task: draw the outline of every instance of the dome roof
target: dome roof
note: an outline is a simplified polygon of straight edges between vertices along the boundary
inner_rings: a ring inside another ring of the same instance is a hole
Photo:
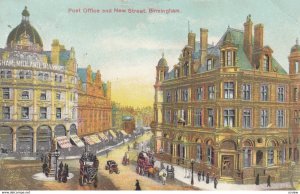
[[[300,52],[300,45],[298,44],[298,40],[297,38],[296,43],[291,49],[291,53],[296,52]]]
[[[12,45],[18,44],[22,37],[28,38],[29,41],[33,44],[38,45],[42,48],[43,47],[43,43],[41,38],[39,34],[33,26],[31,26],[28,19],[29,19],[29,15],[30,15],[27,9],[27,7],[26,6],[22,13],[22,22],[16,27],[11,31],[7,39],[7,47],[11,49]]]
[[[163,52],[162,57],[158,62],[158,66],[162,67],[167,66],[168,66],[167,61],[164,57],[164,53]]]

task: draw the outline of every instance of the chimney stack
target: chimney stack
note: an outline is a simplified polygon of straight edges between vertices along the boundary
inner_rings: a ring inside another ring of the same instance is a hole
[[[200,28],[200,47],[201,61],[201,65],[205,64],[206,60],[207,52],[208,36],[208,30],[203,28]]]
[[[195,44],[196,34],[191,32],[189,32],[188,35],[188,46],[192,47],[193,51],[195,51]]]
[[[250,62],[251,65],[252,63],[252,28],[253,24],[251,20],[251,15],[248,15],[247,18],[246,22],[244,24],[244,43],[243,41],[244,47],[244,51],[246,55]]]
[[[258,24],[254,26],[254,50],[259,50],[263,48],[263,28],[264,28],[263,24]]]

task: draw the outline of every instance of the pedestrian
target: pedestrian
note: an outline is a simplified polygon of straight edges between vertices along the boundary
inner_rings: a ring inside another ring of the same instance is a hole
[[[202,174],[202,180],[204,181],[205,174],[203,169]]]
[[[199,183],[201,180],[201,171],[199,170],[197,174],[198,178]]]
[[[59,166],[59,169],[63,170],[61,169],[63,169],[63,165],[62,160]]]
[[[218,181],[216,177],[214,179],[214,188],[217,189],[217,187]]]
[[[66,176],[69,177],[69,173],[68,164],[66,166]]]
[[[259,185],[259,174],[257,174],[255,182],[256,185]]]
[[[209,173],[207,173],[206,178],[206,184],[209,184]]]
[[[271,176],[269,175],[267,179],[267,187],[271,187]]]
[[[140,183],[139,185],[139,180],[136,180],[136,185],[135,183],[136,189],[134,190],[141,190]]]

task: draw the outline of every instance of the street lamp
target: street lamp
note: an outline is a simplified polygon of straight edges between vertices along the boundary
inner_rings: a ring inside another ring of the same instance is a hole
[[[57,180],[58,179],[57,174],[58,160],[59,155],[60,157],[60,152],[56,149],[54,153],[55,159],[56,157],[56,161],[55,174],[55,180]]]
[[[191,177],[191,185],[195,185],[194,184],[193,171],[194,159],[191,159],[191,166],[192,170]]]

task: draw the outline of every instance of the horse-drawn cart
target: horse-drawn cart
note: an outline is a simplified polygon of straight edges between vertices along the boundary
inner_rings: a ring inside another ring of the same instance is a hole
[[[149,153],[144,152],[140,152],[137,159],[137,163],[136,172],[141,175],[147,174],[149,173],[149,169],[152,168],[153,170],[154,164],[154,160],[153,155],[152,155]]]

